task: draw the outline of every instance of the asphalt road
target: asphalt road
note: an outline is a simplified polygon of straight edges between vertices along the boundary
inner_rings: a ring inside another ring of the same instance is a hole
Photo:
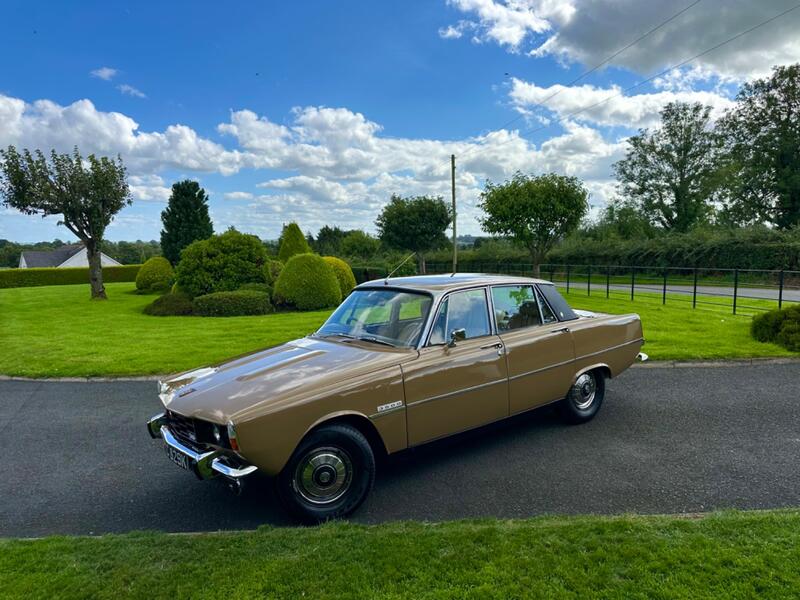
[[[609,383],[605,405],[595,420],[583,426],[564,426],[549,407],[528,415],[401,454],[382,466],[372,495],[353,520],[372,523],[400,519],[440,520],[473,517],[523,517],[547,513],[677,513],[729,508],[766,508],[800,506],[800,404],[797,395],[800,364],[711,368],[634,368]],[[159,408],[153,382],[76,383],[0,381],[0,536],[39,536],[49,534],[93,534],[139,530],[187,531],[254,528],[260,524],[288,524],[267,481],[257,481],[238,498],[216,482],[200,482],[168,462],[158,441],[149,439],[143,422]]]
[[[737,290],[732,286],[703,285],[697,284],[697,295],[717,297],[715,302],[732,304],[735,290],[740,304],[746,303],[746,299],[771,300],[777,303],[779,298],[779,291],[778,287],[770,288],[760,287],[741,284]],[[656,294],[663,294],[662,284],[655,282],[651,278],[650,283],[634,283],[634,295],[643,293]],[[667,283],[667,294],[687,296],[686,300],[691,301],[694,287],[690,284],[686,285]],[[800,288],[786,286],[783,291],[782,298],[783,302],[800,302]],[[630,294],[630,283],[611,283],[609,287],[615,298]],[[605,295],[606,287],[604,276],[600,275],[592,278],[591,289],[594,294]],[[569,290],[577,292],[586,292],[588,285],[586,281],[572,281]],[[555,280],[556,284],[561,287],[566,287],[566,280]]]

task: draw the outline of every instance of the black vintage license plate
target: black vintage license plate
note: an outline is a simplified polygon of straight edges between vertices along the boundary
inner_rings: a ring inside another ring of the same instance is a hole
[[[185,470],[192,470],[192,459],[182,453],[171,447],[165,444],[165,450],[168,458],[175,464]]]

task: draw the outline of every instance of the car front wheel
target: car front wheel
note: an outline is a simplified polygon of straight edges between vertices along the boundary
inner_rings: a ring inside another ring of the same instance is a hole
[[[573,384],[567,396],[558,403],[559,412],[567,422],[577,424],[589,421],[597,414],[603,402],[605,390],[605,379],[604,374],[599,368],[580,375]]]
[[[375,458],[369,443],[361,432],[348,424],[336,423],[323,426],[309,434],[300,444],[277,479],[279,497],[290,512],[305,522],[320,522],[346,516],[360,506],[372,488],[375,475]]]

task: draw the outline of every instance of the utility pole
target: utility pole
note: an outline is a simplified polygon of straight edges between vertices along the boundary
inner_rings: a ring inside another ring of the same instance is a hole
[[[451,153],[451,180],[452,202],[452,232],[453,254],[453,259],[452,272],[457,273],[457,226],[456,199],[455,176],[455,155]]]

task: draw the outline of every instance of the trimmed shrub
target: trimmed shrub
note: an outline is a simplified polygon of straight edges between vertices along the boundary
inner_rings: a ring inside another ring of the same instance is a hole
[[[340,285],[332,268],[323,258],[315,254],[307,253],[292,257],[285,265],[275,285],[274,296],[276,303],[293,306],[301,310],[312,310],[330,307],[338,304],[342,298]]]
[[[183,293],[177,292],[171,292],[158,297],[150,304],[146,306],[143,311],[146,314],[152,316],[188,316],[193,314],[193,305],[191,297]]]
[[[255,291],[268,294],[271,298],[272,292],[272,288],[269,284],[263,283],[248,283],[240,286],[239,291]]]
[[[174,277],[174,271],[169,261],[163,257],[154,257],[147,260],[141,267],[136,278],[136,287],[138,291],[148,292],[163,291],[169,289]]]
[[[176,270],[176,281],[182,290],[194,297],[222,291],[234,291],[246,283],[264,283],[262,268],[267,259],[266,251],[257,236],[243,234],[231,228],[224,233],[204,240],[193,242],[182,251],[181,258]]]
[[[69,268],[52,268],[4,269],[0,270],[0,289],[5,288],[62,285],[89,284],[89,267],[71,267]],[[103,266],[102,271],[104,283],[134,282],[142,265]]]
[[[213,317],[228,316],[245,316],[266,314],[273,311],[268,294],[261,292],[249,290],[238,290],[240,291],[220,292],[212,293],[194,298],[193,305],[195,314],[199,316]]]
[[[331,256],[327,256],[322,258],[331,266],[338,281],[340,287],[342,298],[346,297],[356,285],[355,277],[351,268],[348,263],[336,257]]]
[[[274,285],[284,265],[280,260],[268,259],[267,260],[263,268],[264,279],[268,285]]]
[[[751,324],[751,334],[754,339],[763,342],[774,342],[792,351],[800,351],[800,305],[796,305],[789,308],[771,311],[755,316]]]
[[[281,238],[278,256],[281,262],[286,264],[291,257],[300,254],[311,253],[312,251],[305,237],[299,227],[296,223],[290,223],[284,229]]]

